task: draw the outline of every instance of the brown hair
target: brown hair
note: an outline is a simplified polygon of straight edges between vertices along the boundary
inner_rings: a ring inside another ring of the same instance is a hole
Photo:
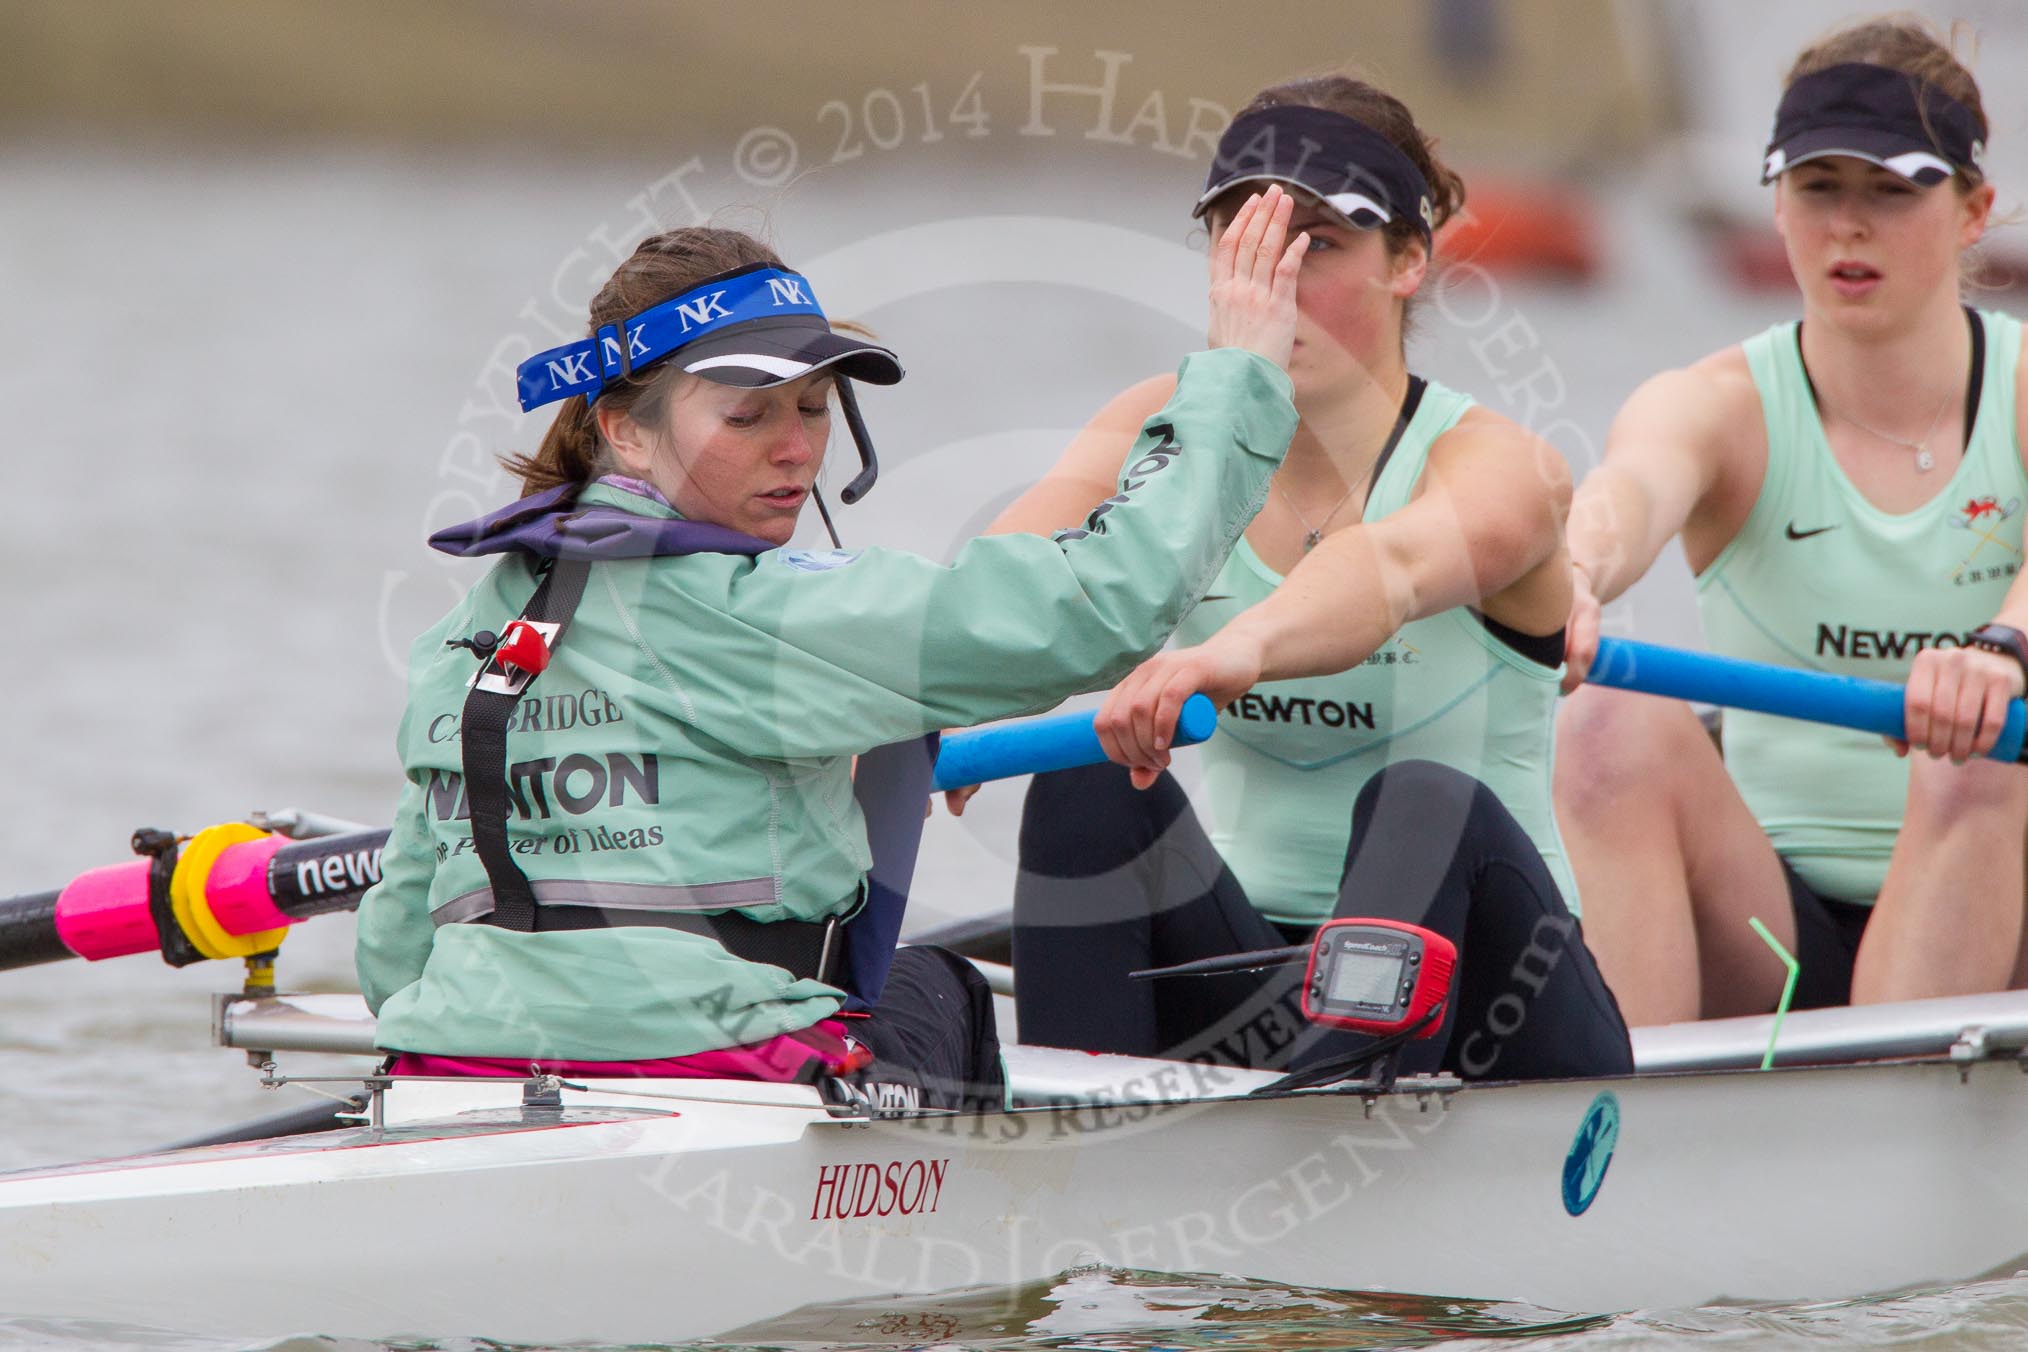
[[[1413,162],[1429,185],[1433,230],[1440,227],[1463,207],[1467,191],[1462,178],[1435,158],[1435,140],[1422,132],[1405,103],[1370,84],[1340,72],[1288,81],[1263,89],[1235,114],[1235,118],[1277,106],[1314,107],[1349,117],[1385,137]],[[1407,213],[1399,213],[1384,227],[1390,253],[1398,255],[1412,243],[1421,243],[1421,233]]]
[[[1977,82],[1955,53],[1961,35],[1970,31],[1957,22],[1946,35],[1924,16],[1906,12],[1861,20],[1831,31],[1800,53],[1783,82],[1784,92],[1802,78],[1832,66],[1847,63],[1867,63],[1907,74],[1919,87],[1919,94],[1934,90],[1967,107],[1983,126],[1988,124]],[[1977,166],[1959,167],[1953,178],[1961,192],[1972,190],[1985,180]]]
[[[607,324],[619,324],[717,275],[750,265],[785,266],[770,247],[743,231],[711,227],[685,227],[646,238],[590,301],[587,336]],[[589,400],[580,394],[565,400],[535,454],[506,456],[504,466],[523,480],[523,497],[565,484],[585,485],[608,467]],[[607,381],[597,400],[650,425],[659,422],[680,367],[661,362],[640,373]]]

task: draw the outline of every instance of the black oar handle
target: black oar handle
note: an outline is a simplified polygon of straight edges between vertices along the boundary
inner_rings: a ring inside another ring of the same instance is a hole
[[[75,956],[58,935],[55,920],[56,906],[61,893],[60,889],[0,899],[0,970],[46,963]]]
[[[294,922],[333,912],[355,909],[366,890],[379,880],[382,852],[391,833],[386,829],[374,829],[289,843],[277,851],[267,865],[268,894],[275,909]]]

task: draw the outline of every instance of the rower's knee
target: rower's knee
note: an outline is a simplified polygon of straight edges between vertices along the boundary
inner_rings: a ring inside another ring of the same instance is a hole
[[[1393,841],[1423,841],[1434,857],[1449,858],[1453,846],[1466,835],[1475,812],[1502,810],[1498,801],[1476,778],[1452,767],[1428,760],[1412,759],[1389,764],[1368,779],[1354,802],[1352,821],[1354,849],[1374,831]]]
[[[1588,686],[1580,688],[1565,700],[1558,717],[1554,793],[1558,820],[1568,827],[1602,826],[1625,821],[1625,814],[1647,804],[1662,804],[1689,757],[1716,757],[1707,733],[1690,708],[1678,701]]]
[[[1148,791],[1133,788],[1127,768],[1106,762],[1034,776],[1025,799],[1019,834],[1019,864],[1024,871],[1047,877],[1088,877],[1122,867],[1138,857],[1180,809],[1181,790],[1166,773]]]
[[[1479,780],[1453,767],[1429,760],[1411,759],[1389,764],[1369,778],[1355,801],[1355,820],[1370,815],[1386,804],[1399,803],[1421,810],[1432,810],[1441,804],[1449,816],[1461,816],[1484,787]]]
[[[2017,848],[2023,825],[2028,823],[2028,779],[2017,767],[1982,758],[1961,766],[1917,752],[1911,753],[1907,820],[1908,826],[1936,830],[2010,831]]]

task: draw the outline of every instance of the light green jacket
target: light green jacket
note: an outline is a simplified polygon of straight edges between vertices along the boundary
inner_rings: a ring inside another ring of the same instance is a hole
[[[870,852],[849,779],[853,754],[908,737],[1046,709],[1073,694],[1110,685],[1162,642],[1209,583],[1260,504],[1297,423],[1285,374],[1257,355],[1226,348],[1186,358],[1174,399],[1147,423],[1122,473],[1121,490],[1078,531],[975,539],[948,565],[893,549],[691,556],[595,563],[568,633],[509,728],[510,840],[539,903],[739,913],[760,921],[822,919],[857,906]],[[839,1009],[840,992],[777,967],[737,960],[709,938],[660,926],[520,933],[469,921],[491,910],[486,875],[471,845],[457,727],[476,659],[446,641],[501,627],[522,610],[535,584],[527,561],[511,555],[415,645],[399,747],[408,778],[378,884],[360,905],[357,966],[384,1047],[442,1054],[597,1060],[663,1057],[740,1044],[808,1026]],[[648,515],[674,515],[661,503],[599,483],[584,498]]]

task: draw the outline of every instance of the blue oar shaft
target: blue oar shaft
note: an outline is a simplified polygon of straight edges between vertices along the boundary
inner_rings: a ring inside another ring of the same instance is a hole
[[[944,790],[1025,774],[1041,773],[1099,763],[1106,759],[1095,730],[1092,711],[1055,714],[945,735],[936,767],[933,789]],[[1173,746],[1195,745],[1207,739],[1216,728],[1216,708],[1204,695],[1193,695],[1184,704],[1171,740]]]
[[[1784,667],[1622,639],[1604,638],[1586,681],[1591,684],[1736,708],[1901,738],[1905,738],[1904,687],[1890,682]],[[2028,733],[2028,709],[2017,699],[2011,702],[1999,739],[1988,755],[1993,759],[2016,763],[2023,759],[2024,733]]]

